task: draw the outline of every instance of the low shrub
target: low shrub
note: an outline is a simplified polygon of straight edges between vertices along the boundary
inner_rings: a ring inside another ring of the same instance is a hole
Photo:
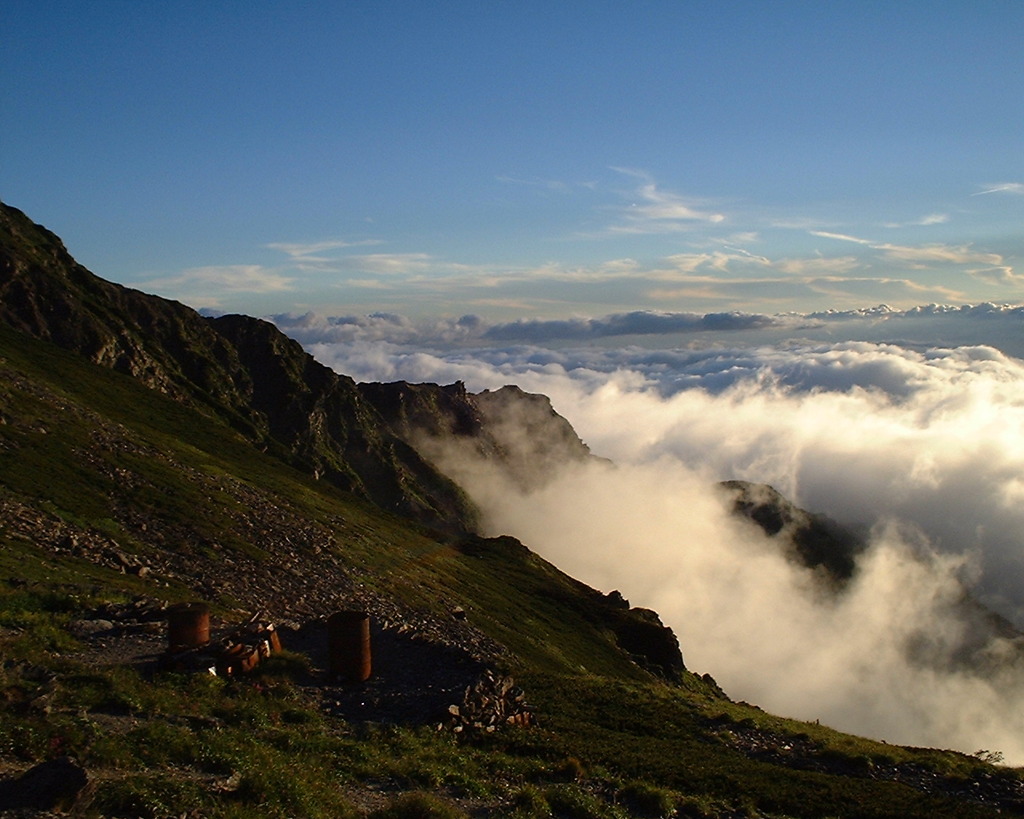
[[[467,819],[468,815],[457,807],[431,794],[423,792],[411,792],[397,797],[387,806],[371,813],[369,819]]]
[[[511,801],[512,809],[510,816],[516,819],[544,819],[551,816],[551,809],[543,793],[534,786],[525,786],[514,794]]]
[[[554,815],[568,819],[607,819],[616,815],[607,805],[595,796],[582,788],[572,785],[562,785],[549,787],[545,792],[545,797]]]
[[[676,811],[676,798],[672,792],[643,782],[630,782],[619,791],[618,798],[629,810],[631,815],[650,817],[669,817]]]

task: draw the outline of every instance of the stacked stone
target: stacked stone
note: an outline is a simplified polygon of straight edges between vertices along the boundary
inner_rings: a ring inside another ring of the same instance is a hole
[[[467,730],[492,732],[506,726],[530,727],[536,724],[534,709],[526,702],[525,693],[511,678],[488,672],[474,684],[466,688],[463,702],[458,705],[454,704],[449,707],[449,727],[457,733]]]

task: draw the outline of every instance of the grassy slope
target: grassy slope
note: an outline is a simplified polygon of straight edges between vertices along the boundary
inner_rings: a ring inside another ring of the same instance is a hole
[[[492,814],[620,816],[634,803],[656,812],[674,806],[693,815],[853,816],[985,816],[993,812],[867,775],[909,761],[946,789],[994,770],[965,755],[913,751],[840,735],[819,726],[788,722],[718,697],[713,686],[689,674],[676,687],[660,683],[629,662],[597,622],[588,590],[511,541],[448,544],[258,453],[230,429],[139,386],[132,380],[0,327],[0,502],[15,502],[53,520],[111,539],[124,551],[144,556],[158,548],[132,521],[135,514],[183,537],[184,563],[239,554],[256,562],[273,560],[238,521],[238,485],[298,521],[311,521],[327,531],[347,571],[411,606],[443,616],[454,601],[465,607],[474,623],[518,655],[516,674],[540,710],[542,728],[460,740],[428,731],[349,726],[319,715],[286,680],[269,679],[258,687],[198,679],[141,680],[127,669],[90,669],[67,659],[75,644],[64,625],[99,601],[140,594],[187,600],[196,594],[183,573],[164,586],[42,548],[5,525],[0,534],[0,764],[12,771],[59,753],[74,752],[99,779],[92,810],[107,815],[162,815],[196,809],[204,815],[345,815],[366,802],[366,794],[421,789],[458,796],[463,805],[484,804]],[[819,770],[800,770],[757,758],[741,740],[752,735],[805,745]]]

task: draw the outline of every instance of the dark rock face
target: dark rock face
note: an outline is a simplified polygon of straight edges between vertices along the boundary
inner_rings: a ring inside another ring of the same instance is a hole
[[[475,526],[475,513],[465,494],[392,432],[351,381],[322,366],[269,323],[239,315],[208,320],[182,304],[146,294],[99,279],[75,261],[54,234],[30,221],[22,212],[0,203],[0,320],[18,330],[81,354],[93,362],[128,374],[156,390],[226,420],[258,446],[319,477],[324,478],[387,509],[450,531],[464,531]]]
[[[269,436],[283,444],[299,466],[311,469],[316,475],[369,498],[383,507],[419,521],[455,531],[474,528],[477,513],[461,490],[422,458],[417,451],[393,433],[351,378],[338,374],[316,362],[298,343],[282,334],[268,322],[244,316],[234,315],[208,320],[215,331],[231,344],[251,382],[249,405],[267,420]]]
[[[485,391],[475,396],[490,433],[504,452],[508,468],[513,477],[526,488],[541,485],[560,468],[568,464],[597,460],[567,420],[556,412],[546,395],[527,393],[512,384],[495,391]]]
[[[656,612],[642,608],[619,608],[614,600],[609,600],[612,609],[607,615],[618,646],[631,655],[638,664],[650,671],[669,680],[676,679],[686,670],[677,637],[670,627],[665,626]]]
[[[362,394],[388,422],[394,432],[406,440],[422,435],[441,437],[455,436],[468,437],[484,437],[484,421],[478,404],[461,381],[445,386],[430,383],[416,384],[401,381],[388,383],[366,383],[358,385]]]
[[[812,514],[795,506],[771,486],[734,480],[724,482],[719,485],[733,497],[734,512],[747,518],[758,526],[770,537],[777,540],[788,558],[807,568],[820,570],[830,583],[843,584],[853,576],[856,566],[856,558],[865,548],[865,539],[823,515]]]
[[[527,393],[514,385],[472,395],[461,381],[448,386],[394,382],[385,384],[361,384],[358,388],[388,422],[393,432],[429,457],[443,462],[445,454],[482,459],[498,467],[519,487],[527,490],[542,486],[561,467],[594,459],[569,422],[555,411],[547,396]]]

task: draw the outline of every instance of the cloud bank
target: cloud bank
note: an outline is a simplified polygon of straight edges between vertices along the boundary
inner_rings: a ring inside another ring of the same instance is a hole
[[[525,494],[456,459],[442,465],[456,477],[472,468],[467,488],[486,512],[489,532],[513,534],[568,572],[605,591],[617,588],[634,604],[655,608],[679,636],[689,668],[713,674],[730,694],[778,712],[901,743],[1002,751],[1010,762],[1024,763],[1024,671],[1019,638],[982,629],[963,607],[965,590],[1019,626],[1024,619],[1024,362],[997,347],[1011,347],[1022,317],[1020,306],[943,307],[934,305],[903,312],[887,308],[793,316],[736,316],[724,321],[686,314],[623,314],[597,319],[491,325],[472,317],[426,327],[393,315],[329,320],[306,316],[290,325],[321,360],[362,380],[464,381],[474,391],[510,383],[547,395],[595,452],[616,464],[563,472],[544,489]],[[757,529],[731,516],[715,483],[728,478],[771,484],[801,506],[872,532],[849,587],[839,595],[824,595],[807,571],[785,560]],[[613,339],[648,342],[619,347]]]
[[[603,340],[660,347],[697,341],[720,345],[741,337],[744,343],[775,343],[793,338],[818,340],[853,339],[891,342],[908,346],[959,346],[967,344],[988,344],[1015,356],[1024,357],[1024,306],[986,303],[971,305],[931,304],[899,311],[884,304],[869,308],[774,314],[735,311],[705,313],[644,310],[614,313],[601,317],[576,317],[565,319],[522,319],[494,323],[472,313],[454,318],[411,319],[398,313],[378,312],[365,315],[325,316],[310,311],[302,315],[280,314],[270,317],[282,330],[311,348],[317,345],[387,343],[445,351],[453,345],[481,345],[480,354],[486,358],[502,345],[544,345]]]

